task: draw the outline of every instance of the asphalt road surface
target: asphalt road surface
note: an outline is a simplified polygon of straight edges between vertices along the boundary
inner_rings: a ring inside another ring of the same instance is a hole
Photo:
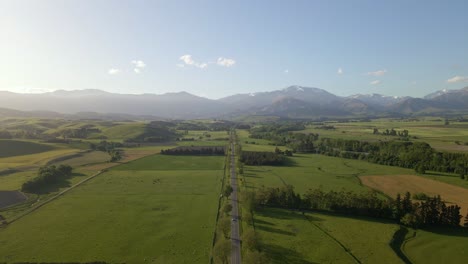
[[[238,203],[238,199],[237,195],[238,193],[235,160],[235,146],[233,142],[231,142],[231,184],[233,191],[231,195],[231,199],[232,207],[231,215],[232,219],[231,224],[231,240],[232,244],[231,255],[231,264],[241,264],[241,249],[239,231],[239,222]]]

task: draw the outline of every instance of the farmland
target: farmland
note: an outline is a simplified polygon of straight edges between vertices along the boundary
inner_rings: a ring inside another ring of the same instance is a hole
[[[170,157],[174,162],[169,164],[163,155],[154,155],[118,167],[86,183],[62,197],[0,231],[0,242],[3,246],[0,250],[1,261],[89,261],[124,262],[133,263],[147,261],[170,263],[204,263],[208,262],[221,180],[223,173],[223,157],[211,157],[209,164],[203,160],[207,157]],[[57,252],[56,247],[62,248]]]
[[[263,242],[265,250],[274,263],[355,263],[357,258],[361,263],[402,263],[388,244],[396,230],[398,230],[398,226],[392,223],[378,222],[371,219],[345,217],[320,213],[308,213],[304,215],[297,212],[278,209],[261,209],[255,215],[255,226]]]
[[[36,177],[39,166],[67,164],[75,168],[72,176],[43,194],[27,194],[25,202],[0,212],[8,220],[12,219],[100,171],[104,172],[16,221],[0,229],[0,262],[43,261],[57,262],[70,261],[83,262],[94,261],[138,263],[142,262],[167,263],[206,263],[210,257],[220,190],[225,158],[211,155],[161,155],[160,151],[171,149],[201,149],[213,146],[226,147],[229,137],[225,130],[189,129],[221,124],[209,121],[192,121],[188,123],[154,123],[152,128],[146,122],[98,122],[24,121],[23,125],[11,126],[11,132],[30,126],[42,129],[46,135],[76,135],[85,138],[69,138],[52,143],[37,139],[2,140],[11,144],[22,144],[23,150],[16,154],[10,151],[0,158],[0,191],[17,194],[23,183]],[[252,213],[253,225],[242,220],[242,233],[254,228],[261,240],[261,251],[274,263],[400,263],[404,262],[389,245],[400,226],[396,221],[313,210],[304,212],[271,207],[259,207]],[[258,192],[261,188],[291,186],[302,196],[310,190],[353,192],[362,196],[376,190],[378,199],[384,200],[393,199],[397,193],[411,192],[442,196],[445,201],[462,205],[462,215],[466,210],[468,182],[453,173],[429,171],[422,175],[417,175],[414,169],[376,164],[365,160],[298,152],[284,158],[288,161],[282,166],[244,166],[238,176],[241,192]],[[428,120],[405,122],[382,119],[369,122],[329,122],[335,129],[328,130],[311,123],[306,125],[304,130],[291,131],[287,133],[317,133],[321,137],[354,139],[374,142],[399,140],[390,136],[373,134],[374,128],[409,129],[411,142],[430,142],[431,146],[444,151],[463,152],[467,138],[461,124],[440,125],[440,121]],[[468,243],[467,237],[463,232],[455,235],[448,229],[427,228],[420,230],[407,229],[406,240],[396,246],[414,263],[425,263],[425,255],[438,250],[443,255],[455,255],[461,248],[457,245]],[[293,149],[290,145],[277,145],[275,141],[263,138],[251,138],[249,130],[239,129],[237,134],[242,150],[275,152]],[[103,140],[119,143],[122,159],[115,162],[109,162],[110,156],[106,150],[99,150],[90,146],[101,144]],[[160,142],[150,142],[160,136],[167,138]],[[247,255],[247,249],[243,245],[243,254]],[[435,129],[433,135],[427,129]]]
[[[402,194],[407,191],[414,194],[419,193],[423,193],[429,196],[435,196],[440,195],[447,202],[453,204],[457,204],[462,208],[460,212],[464,213],[468,211],[468,189],[437,181],[413,175],[394,175],[390,176],[360,176],[363,184],[372,188],[383,192],[391,197],[395,197],[398,193]]]
[[[294,186],[299,193],[305,193],[309,188],[313,189],[321,187],[327,190],[339,190],[343,189],[359,192],[364,192],[372,190],[362,185],[358,176],[363,175],[372,175],[377,173],[383,175],[390,175],[398,173],[412,173],[407,169],[373,164],[363,161],[344,159],[311,154],[298,154],[290,158],[292,166],[244,166],[244,178],[247,189],[254,189],[263,186],[280,186],[286,184]]]
[[[47,145],[39,144],[31,142],[26,141],[8,140],[0,140],[0,158],[8,157],[25,155],[34,154],[38,153],[45,152],[52,149],[52,147]]]
[[[425,230],[418,230],[415,232],[409,232],[407,240],[402,246],[403,251],[413,263],[428,263],[432,264],[441,263],[464,263],[468,255],[467,251],[465,249],[468,242],[468,233],[466,229],[459,230],[438,228],[439,229]]]

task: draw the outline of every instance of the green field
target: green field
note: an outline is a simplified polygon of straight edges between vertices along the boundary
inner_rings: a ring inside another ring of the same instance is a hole
[[[453,229],[439,228],[437,229],[432,229],[428,231],[418,230],[416,231],[416,235],[413,237],[414,232],[410,232],[408,236],[409,238],[403,246],[403,251],[413,263],[426,263],[430,264],[443,263],[465,263],[468,256],[468,251],[465,249],[468,244],[468,230],[464,229]]]
[[[66,148],[59,148],[48,151],[40,153],[2,158],[0,158],[0,170],[12,168],[23,167],[36,167],[46,165],[49,161],[60,157],[65,156],[72,154],[78,153],[79,151],[78,149]]]
[[[364,175],[381,175],[404,174],[414,174],[413,170],[406,169],[375,164],[364,161],[346,159],[313,154],[297,154],[290,158],[292,165],[288,166],[244,166],[244,178],[246,189],[254,189],[263,185],[267,187],[278,187],[287,184],[294,186],[297,191],[303,194],[309,189],[315,189],[321,187],[325,190],[334,190],[338,191],[342,189],[359,192],[371,190],[368,187],[362,186],[358,177]]]
[[[49,145],[40,144],[28,141],[10,140],[0,140],[0,158],[27,155],[39,153],[48,151],[53,149],[53,147]]]
[[[217,208],[217,204],[223,173],[223,157],[168,157],[174,162],[168,164],[168,158],[162,155],[153,155],[116,168],[93,179],[56,200],[5,228],[0,230],[0,261],[56,261],[106,261],[112,263],[142,263],[146,261],[156,263],[207,263],[209,258]],[[197,167],[197,158],[201,161],[208,159]]]
[[[381,141],[393,140],[398,137],[382,135],[373,135],[373,129],[376,128],[381,132],[387,129],[394,129],[398,131],[408,130],[412,141],[420,141],[429,143],[434,148],[441,151],[445,151],[464,152],[468,151],[468,145],[464,145],[468,142],[468,124],[453,122],[448,125],[444,125],[444,120],[436,118],[423,118],[413,121],[393,119],[378,119],[367,122],[348,122],[344,123],[336,122],[330,122],[325,125],[335,126],[335,130],[330,130],[318,129],[319,125],[310,125],[304,130],[297,132],[308,133],[318,133],[320,137],[350,139],[368,141]]]
[[[273,263],[356,263],[355,258],[362,263],[403,263],[388,245],[395,231],[399,229],[397,224],[381,222],[363,218],[355,218],[338,216],[321,213],[307,213],[303,215],[297,212],[280,209],[266,209],[259,210],[255,215],[255,229],[260,236],[266,253]]]

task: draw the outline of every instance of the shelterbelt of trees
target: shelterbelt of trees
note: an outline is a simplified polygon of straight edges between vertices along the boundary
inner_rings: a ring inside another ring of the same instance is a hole
[[[181,146],[179,147],[173,148],[171,149],[161,150],[161,154],[166,155],[221,155],[221,156],[225,155],[225,147],[210,146],[202,147],[204,146],[199,146],[187,147]]]
[[[260,206],[275,207],[299,210],[317,210],[334,212],[351,215],[372,217],[376,218],[391,219],[408,226],[415,227],[442,226],[459,226],[461,217],[460,212],[460,207],[457,205],[451,205],[447,206],[442,200],[440,196],[432,197],[421,201],[413,202],[409,192],[405,194],[403,198],[399,195],[393,200],[383,200],[378,197],[376,192],[371,192],[364,194],[359,194],[348,191],[324,191],[320,188],[316,189],[311,189],[303,195],[296,193],[292,185],[287,185],[279,188],[265,187],[260,188],[250,197],[253,197],[255,206]]]
[[[267,165],[274,166],[283,165],[286,163],[286,159],[284,155],[279,150],[275,152],[243,151],[241,153],[240,160],[243,164],[247,165],[256,166]]]
[[[38,169],[38,176],[28,181],[23,184],[21,190],[28,193],[35,193],[40,192],[49,185],[54,184],[62,180],[62,179],[70,177],[72,173],[72,167],[68,165],[60,165],[58,166],[53,165],[49,166],[44,166]]]
[[[414,142],[408,141],[408,131],[399,132],[403,140],[398,140],[382,142],[371,142],[355,140],[343,139],[319,138],[319,134],[310,133],[290,132],[300,130],[303,125],[299,124],[292,124],[288,125],[269,125],[250,129],[251,134],[250,138],[258,138],[271,140],[276,145],[289,147],[295,152],[316,153],[331,156],[341,157],[345,158],[366,160],[370,162],[386,165],[415,169],[419,173],[425,173],[426,170],[459,174],[462,179],[468,174],[468,154],[458,153],[439,152],[432,148],[427,143],[421,142]],[[394,131],[395,136],[399,133]]]

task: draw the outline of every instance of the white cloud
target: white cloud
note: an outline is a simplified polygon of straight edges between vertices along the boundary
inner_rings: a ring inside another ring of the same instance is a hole
[[[287,69],[283,71],[285,72],[284,73],[288,74],[289,72],[289,70]]]
[[[108,70],[108,74],[112,75],[116,75],[116,74],[120,73],[120,70],[115,68],[112,68]]]
[[[377,70],[379,71],[369,72],[365,75],[374,76],[384,76],[387,72],[387,70]]]
[[[230,67],[234,65],[236,62],[235,60],[222,57],[219,57],[217,61],[217,64],[220,66],[226,67]]]
[[[139,68],[134,68],[134,72],[137,74],[141,73],[141,69]]]
[[[192,55],[187,54],[180,57],[179,60],[183,61],[185,64],[185,65],[192,66],[203,69],[207,67],[209,65],[206,63],[202,63],[196,62],[196,61],[192,59]],[[182,67],[178,65],[183,65],[183,64],[176,65],[180,67]]]
[[[464,82],[468,82],[468,77],[464,76],[454,76],[454,77],[447,80],[447,83],[455,83]]]
[[[146,64],[141,60],[135,60],[131,61],[132,65],[133,63],[135,67],[138,68],[145,68],[146,66]]]
[[[342,75],[343,73],[343,71],[341,67],[339,69],[338,67],[337,74]]]
[[[187,54],[188,55],[184,55],[179,58],[179,60],[182,60],[185,64],[190,65],[196,64],[195,63],[195,62],[192,58],[192,56]]]
[[[369,83],[372,85],[377,85],[381,83],[381,81],[379,80],[375,80]]]

